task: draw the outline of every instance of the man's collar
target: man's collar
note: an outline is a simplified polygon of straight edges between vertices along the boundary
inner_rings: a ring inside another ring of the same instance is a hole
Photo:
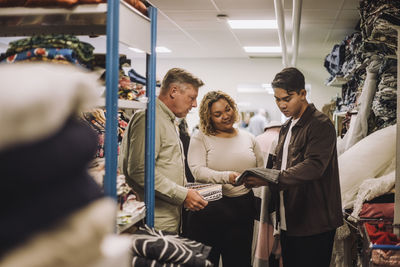
[[[309,103],[306,109],[302,115],[299,120],[296,124],[298,126],[302,126],[310,119],[312,115],[315,111],[316,109],[314,105],[315,104]]]
[[[169,109],[165,103],[158,98],[156,98],[156,102],[160,108],[171,120],[172,121],[174,122],[176,117],[174,113]]]
[[[309,103],[306,109],[303,113],[299,120],[296,124],[296,126],[303,126],[305,122],[309,120],[309,119],[312,115],[316,109],[314,105],[315,104]],[[285,122],[282,126],[282,127],[286,127],[292,122],[293,118],[291,118]]]

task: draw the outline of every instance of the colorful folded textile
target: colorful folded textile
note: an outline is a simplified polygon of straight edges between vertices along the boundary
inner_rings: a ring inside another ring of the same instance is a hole
[[[6,52],[0,56],[0,61],[12,55],[20,53],[24,51],[29,50],[33,48],[66,48],[74,50],[78,59],[85,64],[89,64],[94,58],[93,54],[94,48],[91,44],[82,42],[75,36],[67,34],[51,34],[47,35],[35,35],[29,38],[25,38],[10,42],[9,47]]]
[[[50,7],[48,6],[55,7],[70,7],[77,4],[95,4],[103,2],[106,2],[106,0],[0,0],[0,7],[15,7],[20,6],[20,7],[24,6],[29,7],[38,7],[43,6]]]
[[[384,245],[399,245],[400,243],[400,239],[394,234],[390,232],[387,232],[385,227],[383,223],[380,223],[375,226],[375,225],[368,223],[364,223],[365,228],[370,239],[370,240],[373,244]]]
[[[33,49],[26,50],[22,52],[15,54],[9,56],[0,61],[0,62],[13,63],[21,61],[26,61],[39,60],[43,59],[45,61],[49,60],[60,61],[67,61],[71,63],[81,65],[87,68],[91,68],[91,67],[78,59],[76,54],[74,50],[66,48],[31,48]]]
[[[364,218],[378,218],[393,219],[394,217],[394,203],[364,203],[360,212],[359,217]]]
[[[197,190],[199,193],[205,200],[210,201],[214,201],[218,200],[222,198],[222,185],[220,184],[209,184],[193,183],[189,183],[185,185],[186,188],[193,189]]]
[[[145,228],[141,228],[132,235],[132,253],[133,255],[132,266],[201,266],[205,267],[212,266],[211,262],[207,258],[212,248],[201,243],[174,235],[164,231],[160,231],[147,227]]]

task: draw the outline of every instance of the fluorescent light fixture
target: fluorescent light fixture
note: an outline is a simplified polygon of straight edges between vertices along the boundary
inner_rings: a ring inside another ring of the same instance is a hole
[[[250,53],[281,53],[282,51],[280,46],[245,46],[243,47],[245,51],[245,52]]]
[[[262,86],[261,84],[257,83],[246,83],[242,84],[238,84],[237,87],[237,92],[240,93],[265,93],[266,91]]]
[[[156,52],[159,53],[171,53],[171,50],[165,47],[161,46],[157,47],[156,48]]]
[[[129,49],[137,53],[146,53],[142,50],[137,48],[132,47],[128,47]]]
[[[258,93],[265,92],[265,91],[261,86],[260,84],[256,83],[247,83],[245,84],[238,84],[237,88],[237,92],[240,93]]]
[[[237,106],[240,107],[250,107],[251,105],[251,103],[249,102],[237,102]]]
[[[270,83],[266,83],[261,85],[263,89],[264,88],[267,92],[269,94],[274,94],[274,91]]]
[[[276,29],[278,28],[276,20],[228,20],[227,22],[232,29]]]

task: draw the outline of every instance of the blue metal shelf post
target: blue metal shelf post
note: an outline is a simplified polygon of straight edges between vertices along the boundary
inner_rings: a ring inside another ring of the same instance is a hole
[[[116,199],[116,185],[117,163],[117,130],[118,122],[117,118],[118,102],[118,93],[117,95],[119,76],[119,48],[118,44],[119,40],[119,1],[108,1],[107,6],[107,10],[106,43],[107,47],[106,60],[106,116],[105,149],[105,171],[104,186],[105,194]]]
[[[151,54],[147,56],[147,75],[146,73],[147,83],[146,94],[149,101],[146,112],[146,139],[145,162],[145,194],[146,216],[146,224],[150,227],[154,227],[154,208],[155,204],[154,181],[155,157],[155,111],[156,103],[155,94],[156,80],[155,76],[156,70],[156,53],[155,49],[156,45],[157,27],[157,9],[153,7],[149,7],[149,12],[151,23]]]

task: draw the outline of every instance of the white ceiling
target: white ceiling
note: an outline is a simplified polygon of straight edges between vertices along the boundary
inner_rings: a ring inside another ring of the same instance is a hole
[[[278,31],[274,29],[240,30],[231,29],[225,20],[218,19],[217,14],[225,14],[230,19],[275,19],[274,0],[150,0],[151,4],[158,8],[157,27],[157,46],[164,46],[173,51],[167,54],[158,53],[157,58],[238,58],[261,57],[280,57],[280,55],[250,54],[244,52],[243,46],[279,46]],[[353,32],[359,20],[359,14],[358,10],[359,0],[303,0],[302,5],[298,57],[300,59],[321,59],[331,52],[333,45],[343,40],[345,36]],[[292,0],[283,1],[285,17],[286,40],[289,59],[292,51]],[[96,46],[96,53],[105,52],[105,38],[88,38],[81,35],[80,40],[90,42]],[[0,52],[4,52],[8,46],[8,42],[19,38],[9,37],[0,39]],[[127,54],[133,53],[122,45],[119,52]],[[134,53],[134,57],[144,57],[144,55]]]
[[[220,58],[247,58],[251,56],[267,56],[263,54],[248,54],[244,52],[242,46],[279,46],[278,30],[232,30],[225,21],[217,18],[217,14],[226,14],[231,19],[275,19],[274,0],[150,0],[152,4],[158,8],[158,26],[157,45],[167,47],[173,51],[169,54],[157,54],[162,58]],[[352,33],[359,20],[358,0],[303,0],[302,5],[299,48],[298,53],[299,58],[324,58],[331,50],[334,44],[340,42],[348,34]],[[292,1],[285,0],[284,5],[287,48],[290,57],[291,51],[292,19]]]

